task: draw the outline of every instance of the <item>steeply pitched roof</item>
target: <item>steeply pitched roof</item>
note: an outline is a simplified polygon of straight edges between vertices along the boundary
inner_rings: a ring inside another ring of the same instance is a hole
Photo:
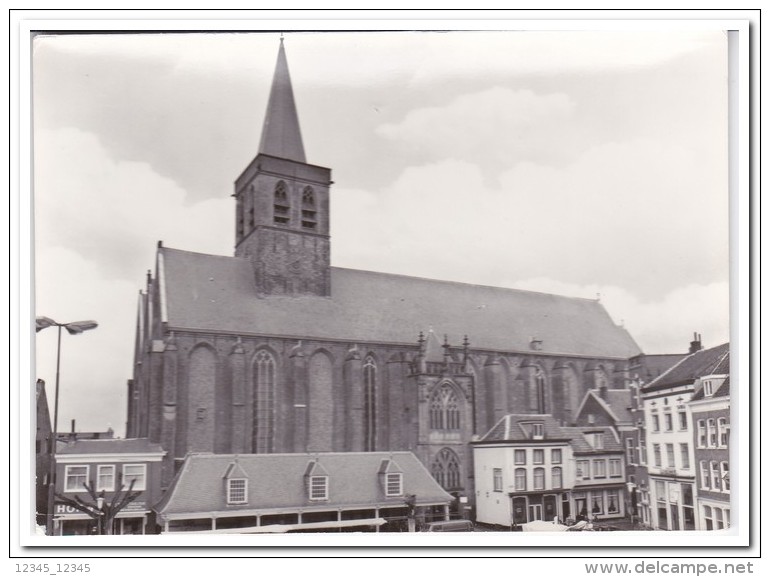
[[[98,439],[78,440],[68,443],[60,443],[56,453],[65,454],[107,454],[140,453],[163,453],[164,451],[160,445],[152,442],[145,438],[136,438],[132,439]]]
[[[370,508],[379,503],[401,503],[406,494],[416,494],[416,504],[448,503],[453,497],[442,489],[416,457],[411,452],[367,452],[361,453],[278,454],[247,454],[233,455],[211,454],[189,454],[171,486],[155,509],[162,514],[206,512],[225,510],[270,510],[312,506],[307,493],[307,481],[308,465],[317,462],[329,476],[328,500],[320,504],[324,507],[364,506]],[[247,503],[243,505],[227,505],[223,474],[236,459],[247,478]],[[398,471],[403,473],[403,496],[388,498],[384,496],[381,474],[384,459],[393,459]]]
[[[607,389],[603,399],[600,392],[592,389],[587,392],[581,404],[576,417],[579,419],[586,402],[589,398],[593,399],[608,415],[617,424],[634,421],[629,410],[632,408],[633,392],[629,389]]]
[[[505,416],[501,419],[480,439],[479,443],[490,442],[504,442],[531,441],[533,440],[523,425],[524,423],[539,422],[543,422],[544,435],[543,440],[548,441],[560,441],[569,439],[556,420],[550,414],[510,414]]]
[[[304,163],[306,161],[290,76],[282,38],[279,50],[259,147],[259,152],[268,155]]]
[[[202,254],[161,247],[158,258],[162,307],[170,328],[198,329],[237,334],[261,334],[301,339],[312,338],[364,342],[416,344],[419,333],[432,327],[437,334],[448,334],[450,344],[458,346],[467,333],[472,348],[506,351],[528,351],[532,336],[542,340],[541,353],[624,359],[639,353],[639,348],[625,329],[615,324],[598,301],[527,291],[483,286],[331,267],[331,297],[259,297],[255,291],[252,265],[247,259]]]
[[[692,383],[698,378],[709,375],[722,375],[729,374],[730,368],[729,355],[730,351],[729,342],[715,347],[701,350],[689,355],[653,381],[642,387],[643,392],[654,391],[673,386]]]

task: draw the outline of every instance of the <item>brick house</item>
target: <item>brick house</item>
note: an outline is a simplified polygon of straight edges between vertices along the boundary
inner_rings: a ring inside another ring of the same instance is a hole
[[[165,453],[160,446],[145,439],[100,439],[96,440],[77,440],[67,443],[60,442],[56,454],[56,494],[71,498],[79,495],[85,502],[92,502],[83,484],[91,484],[98,493],[104,491],[106,501],[110,502],[116,494],[124,494],[133,479],[133,491],[140,492],[139,496],[116,516],[112,530],[112,534],[142,534],[154,532],[154,523],[151,517],[152,506],[161,496],[161,465]],[[54,505],[54,535],[89,535],[95,530],[95,521],[88,515],[58,500]]]
[[[694,426],[693,435],[694,457],[697,470],[697,513],[700,530],[713,530],[726,529],[730,527],[730,389],[730,379],[726,372],[727,364],[717,369],[721,374],[711,374],[702,376],[696,383],[696,390],[690,402],[690,409]]]
[[[36,380],[36,424],[35,447],[36,499],[36,523],[41,526],[45,526],[48,512],[48,478],[50,474],[52,431],[52,427],[46,392],[45,383],[41,378]]]
[[[699,350],[687,356],[659,377],[642,386],[641,393],[643,403],[647,441],[647,463],[650,482],[651,526],[664,530],[694,530],[701,529],[696,511],[696,477],[698,465],[695,459],[694,444],[698,442],[699,432],[695,432],[690,408],[696,389],[704,375],[714,377],[714,383],[725,380],[729,374],[729,343],[708,349]]]
[[[637,420],[642,413],[635,408],[638,402],[638,387],[632,385],[627,389],[619,389],[613,390],[605,388],[588,392],[577,412],[575,424],[580,427],[593,427],[598,426],[611,428],[615,438],[607,438],[610,444],[615,450],[607,464],[608,468],[611,459],[613,469],[616,465],[618,448],[623,450],[623,479],[626,483],[621,489],[621,498],[624,504],[623,508],[627,514],[641,517],[639,510],[641,492],[646,486],[644,468],[640,463],[639,448],[641,444],[640,429],[637,425]],[[605,506],[615,499],[614,492],[611,498],[605,495]],[[615,441],[619,442],[620,447],[616,446]],[[613,480],[617,481],[617,473]]]
[[[595,425],[583,427],[569,427],[564,429],[571,437],[572,452],[575,462],[574,484],[569,496],[572,515],[576,520],[590,520],[616,519],[625,516],[626,506],[625,496],[626,484],[624,451],[617,433],[613,427]]]

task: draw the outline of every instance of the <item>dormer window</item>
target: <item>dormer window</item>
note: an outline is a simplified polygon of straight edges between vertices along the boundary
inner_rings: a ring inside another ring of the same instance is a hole
[[[602,431],[598,432],[594,432],[586,433],[586,436],[589,443],[594,449],[604,449],[604,435]]]
[[[710,380],[707,380],[703,381],[703,386],[704,396],[709,397],[713,396],[713,382]]]
[[[403,475],[400,473],[387,473],[385,477],[385,494],[389,497],[401,496],[403,493]]]
[[[539,440],[544,438],[544,424],[541,422],[528,422],[526,423],[521,423],[521,427],[529,438],[535,440]]]
[[[241,478],[233,478],[227,480],[227,504],[243,504],[247,503],[247,479]]]
[[[308,491],[310,500],[328,500],[328,476],[311,476],[309,479],[309,484]]]

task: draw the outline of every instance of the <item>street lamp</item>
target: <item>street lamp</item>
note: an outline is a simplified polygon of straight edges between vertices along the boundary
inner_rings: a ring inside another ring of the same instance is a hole
[[[98,324],[94,321],[78,321],[67,323],[58,323],[50,318],[41,316],[36,318],[36,332],[54,326],[58,328],[55,388],[54,414],[49,451],[50,455],[49,472],[48,502],[47,507],[46,534],[53,535],[53,521],[56,466],[55,461],[57,434],[59,390],[61,344],[61,328],[65,328],[69,334],[74,335],[96,328]]]
[[[96,500],[98,510],[97,529],[97,534],[102,536],[103,528],[103,517],[104,513],[103,508],[105,498],[100,496]]]

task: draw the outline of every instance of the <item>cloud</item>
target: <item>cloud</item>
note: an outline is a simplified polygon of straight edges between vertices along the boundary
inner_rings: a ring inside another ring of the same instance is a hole
[[[494,87],[478,93],[460,95],[446,105],[414,109],[399,123],[384,124],[375,129],[378,135],[407,146],[414,152],[429,150],[431,157],[464,159],[482,163],[491,159],[508,164],[514,159],[520,160],[552,154],[554,144],[561,141],[553,137],[555,133],[563,132],[565,122],[569,122],[575,111],[575,104],[566,94],[556,93],[540,95],[530,90],[515,90],[508,88]]]
[[[525,162],[515,165],[490,186],[477,165],[462,160],[449,160],[406,168],[390,186],[369,195],[335,188],[332,208],[336,258],[350,266],[383,270],[499,286],[501,278],[551,277],[577,284],[630,286],[640,298],[658,299],[675,288],[692,283],[706,285],[728,279],[728,238],[727,193],[723,184],[689,150],[660,141],[642,140],[595,146],[564,168]],[[353,219],[357,224],[348,229],[347,225]]]
[[[61,403],[59,425],[66,430],[68,421],[75,417],[80,430],[113,428],[120,433],[124,428],[126,380],[131,377],[136,309],[139,290],[144,288],[144,271],[154,268],[155,241],[162,239],[165,245],[206,253],[232,254],[231,199],[213,200],[187,205],[185,191],[172,181],[158,175],[147,163],[127,162],[110,158],[94,135],[74,129],[38,131],[35,141],[35,315],[49,316],[60,322],[93,319],[99,323],[98,329],[74,337],[63,335]],[[37,336],[37,377],[45,379],[52,399],[55,373],[56,330],[48,329]]]
[[[185,191],[173,181],[157,174],[148,163],[118,161],[108,155],[95,135],[71,128],[50,131],[42,130],[35,134],[35,219],[36,245],[38,249],[53,246],[66,246],[103,268],[111,277],[139,281],[141,272],[152,262],[156,240],[163,240],[167,246],[183,247],[188,250],[224,254],[232,254],[232,199],[214,199],[187,205]]]
[[[605,308],[614,320],[626,328],[646,354],[685,353],[694,332],[702,334],[704,347],[709,348],[730,341],[730,322],[729,305],[730,291],[728,282],[717,282],[705,285],[691,284],[676,288],[654,300],[644,300],[626,288],[612,285],[578,285],[543,277],[512,281],[503,283],[513,288],[568,295],[585,298],[599,298]]]
[[[76,419],[78,430],[104,430],[110,425],[115,431],[122,432],[126,418],[126,381],[131,377],[137,300],[140,283],[116,279],[105,275],[98,265],[69,249],[60,247],[45,247],[36,251],[36,316],[48,316],[59,322],[69,322],[81,320],[95,320],[99,325],[96,329],[72,336],[62,331],[59,430],[69,430],[70,419]],[[49,328],[36,334],[36,377],[45,380],[52,417],[56,367],[57,329]]]

